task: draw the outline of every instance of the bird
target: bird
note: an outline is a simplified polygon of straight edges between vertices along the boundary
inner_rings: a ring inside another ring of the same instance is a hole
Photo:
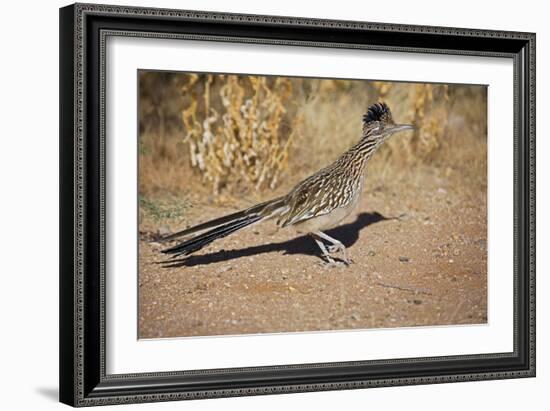
[[[216,240],[230,235],[248,226],[270,219],[276,219],[278,229],[293,226],[300,232],[305,232],[311,236],[319,248],[326,265],[332,266],[352,263],[346,248],[342,242],[326,234],[326,230],[336,227],[357,208],[363,191],[367,163],[375,151],[391,136],[399,132],[415,129],[412,124],[396,124],[388,105],[383,102],[376,102],[368,107],[362,118],[362,131],[360,140],[345,152],[335,161],[297,184],[285,195],[253,206],[241,211],[205,222],[164,237],[160,241],[169,241],[181,238],[183,241],[176,245],[160,251],[175,258],[189,255],[202,249]],[[342,253],[338,262],[331,256],[336,253]]]

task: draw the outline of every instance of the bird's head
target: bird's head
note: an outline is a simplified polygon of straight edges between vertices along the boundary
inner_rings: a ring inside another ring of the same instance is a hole
[[[371,105],[363,116],[363,138],[378,140],[381,142],[390,136],[398,132],[408,130],[413,130],[414,126],[410,124],[396,124],[394,120],[391,112],[387,104],[381,102]]]

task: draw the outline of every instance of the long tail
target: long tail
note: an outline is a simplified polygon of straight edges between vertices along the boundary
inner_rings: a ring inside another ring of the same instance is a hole
[[[284,198],[278,198],[267,202],[262,203],[245,210],[235,213],[200,224],[165,237],[160,241],[166,241],[181,237],[186,237],[194,234],[195,236],[173,247],[161,251],[166,254],[171,254],[175,257],[183,255],[188,255],[201,249],[208,245],[217,239],[225,237],[241,229],[261,220],[271,217],[284,207]],[[205,232],[203,231],[211,229]]]

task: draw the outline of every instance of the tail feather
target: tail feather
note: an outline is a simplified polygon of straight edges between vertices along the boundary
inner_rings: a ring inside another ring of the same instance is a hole
[[[240,218],[218,227],[203,234],[190,239],[168,249],[162,250],[163,253],[168,254],[174,254],[174,257],[190,254],[199,250],[208,245],[217,239],[225,237],[235,232],[264,218],[262,215],[251,215]]]
[[[199,233],[208,229],[221,226],[223,224],[229,223],[241,218],[258,213],[270,208],[272,209],[278,205],[282,200],[280,197],[254,206],[244,210],[212,220],[206,222],[169,235],[159,240],[162,242],[172,240],[181,237],[186,237],[190,235]]]
[[[263,203],[262,203],[245,210],[209,221],[165,237],[162,241],[195,234],[195,236],[173,247],[161,251],[166,254],[173,254],[175,258],[176,256],[187,255],[197,251],[208,245],[217,239],[225,237],[239,230],[263,219],[271,217],[284,207],[284,198],[279,198]],[[205,232],[203,231],[211,229]]]

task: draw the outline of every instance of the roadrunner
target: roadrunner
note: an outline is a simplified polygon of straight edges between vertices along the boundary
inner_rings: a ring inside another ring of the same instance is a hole
[[[344,264],[349,265],[351,261],[343,243],[325,234],[325,230],[335,227],[357,207],[364,185],[365,168],[372,155],[386,139],[397,132],[414,129],[410,124],[395,124],[389,107],[384,103],[376,103],[369,107],[363,117],[362,136],[359,142],[352,147],[333,163],[299,183],[286,195],[254,206],[242,211],[206,222],[165,237],[163,241],[193,236],[175,246],[161,251],[174,257],[188,255],[201,249],[217,239],[225,237],[241,229],[261,221],[276,218],[278,228],[295,226],[302,232],[307,232],[315,241],[329,265],[339,264],[330,255],[340,251]]]

